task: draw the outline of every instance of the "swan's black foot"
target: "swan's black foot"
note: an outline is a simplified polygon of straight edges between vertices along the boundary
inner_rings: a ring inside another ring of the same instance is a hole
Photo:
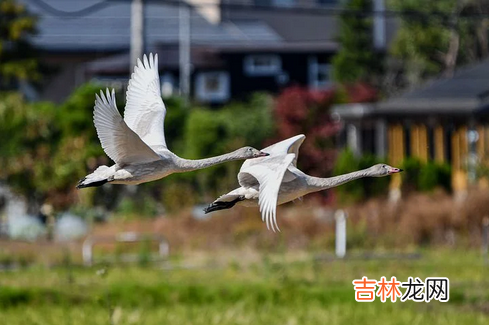
[[[245,200],[244,196],[239,196],[239,197],[232,201],[224,202],[226,201],[219,201],[211,203],[208,207],[204,208],[205,215],[206,214],[215,211],[219,210],[228,209],[232,208],[235,204],[241,201]]]
[[[87,179],[85,178],[81,180],[80,180],[77,185],[76,188],[79,189],[89,187],[94,187],[101,186],[108,182],[108,179],[104,180],[93,182],[86,184],[83,182]]]
[[[82,179],[77,183],[76,188],[79,189],[84,187],[83,184],[83,183],[86,179],[86,177]]]

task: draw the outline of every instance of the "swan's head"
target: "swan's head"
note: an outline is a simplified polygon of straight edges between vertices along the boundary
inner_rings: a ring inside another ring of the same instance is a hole
[[[370,176],[375,177],[381,177],[386,176],[397,173],[401,172],[404,170],[397,168],[393,167],[386,164],[377,164],[369,168],[369,172]]]
[[[237,150],[237,154],[242,158],[247,159],[262,157],[269,156],[269,154],[261,151],[252,147],[244,147],[242,148]]]

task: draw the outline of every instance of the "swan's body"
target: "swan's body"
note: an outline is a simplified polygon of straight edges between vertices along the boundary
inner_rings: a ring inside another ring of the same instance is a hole
[[[261,151],[271,154],[262,158],[244,161],[238,176],[240,187],[220,197],[205,209],[206,213],[218,210],[230,208],[237,204],[248,206],[259,206],[262,213],[262,219],[267,223],[267,228],[278,229],[276,218],[276,206],[299,198],[307,194],[335,187],[353,180],[365,177],[381,177],[402,171],[382,163],[363,170],[328,178],[320,178],[311,176],[304,173],[296,167],[299,148],[306,137],[303,135],[298,135],[270,146]]]
[[[94,111],[94,123],[103,148],[107,155],[116,163],[112,166],[101,166],[79,182],[77,188],[103,185],[108,182],[115,184],[139,184],[163,178],[173,173],[184,172],[206,168],[227,161],[262,157],[266,155],[258,150],[250,147],[245,147],[224,155],[200,160],[189,160],[178,157],[167,148],[164,133],[164,121],[166,113],[166,109],[161,97],[157,55],[150,54],[148,59],[145,54],[142,63],[139,59],[129,82],[126,94],[126,105],[123,119],[117,108],[114,90],[103,92],[96,96]]]

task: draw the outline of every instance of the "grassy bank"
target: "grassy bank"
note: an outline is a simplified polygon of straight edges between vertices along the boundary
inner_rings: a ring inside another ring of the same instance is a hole
[[[0,311],[4,324],[142,324],[343,324],[347,323],[378,324],[487,324],[489,320],[489,281],[484,278],[488,270],[477,251],[425,251],[419,259],[348,259],[344,261],[316,259],[308,254],[295,259],[285,255],[263,256],[258,260],[247,262],[238,254],[223,265],[211,255],[196,268],[179,267],[167,269],[152,267],[108,266],[104,275],[96,274],[99,269],[33,268],[20,271],[2,273],[0,280]],[[396,276],[398,280],[406,281],[408,276],[417,276],[423,279],[429,276],[447,276],[451,282],[450,302],[444,303],[387,302],[355,303],[352,280],[364,276],[379,280],[381,276]]]

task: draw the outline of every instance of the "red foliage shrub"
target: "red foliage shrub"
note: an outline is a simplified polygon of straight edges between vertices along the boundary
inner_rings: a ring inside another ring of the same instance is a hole
[[[348,102],[353,103],[361,103],[374,102],[378,100],[378,94],[377,90],[368,85],[364,83],[359,83],[355,84],[346,86],[346,90],[348,99]]]
[[[347,85],[344,92],[334,89],[315,91],[299,87],[291,87],[284,90],[276,99],[275,110],[275,115],[277,119],[277,138],[269,142],[273,143],[298,134],[305,134],[307,138],[301,147],[298,163],[300,168],[305,172],[316,176],[325,177],[330,173],[334,164],[336,151],[334,145],[334,137],[340,129],[340,125],[331,118],[330,109],[333,104],[340,103],[340,98],[344,100],[343,93],[346,93],[346,102],[368,102],[375,101],[377,97],[377,92],[369,86],[364,84]]]
[[[277,120],[277,139],[273,139],[272,143],[276,142],[295,135],[302,133],[306,135],[307,139],[301,147],[299,164],[302,169],[307,172],[318,175],[325,175],[331,171],[335,153],[332,138],[338,131],[339,125],[333,121],[329,113],[329,108],[336,100],[336,95],[335,91],[331,90],[321,92],[313,91],[298,87],[292,87],[283,91],[281,95],[277,98],[275,108],[275,113]]]

